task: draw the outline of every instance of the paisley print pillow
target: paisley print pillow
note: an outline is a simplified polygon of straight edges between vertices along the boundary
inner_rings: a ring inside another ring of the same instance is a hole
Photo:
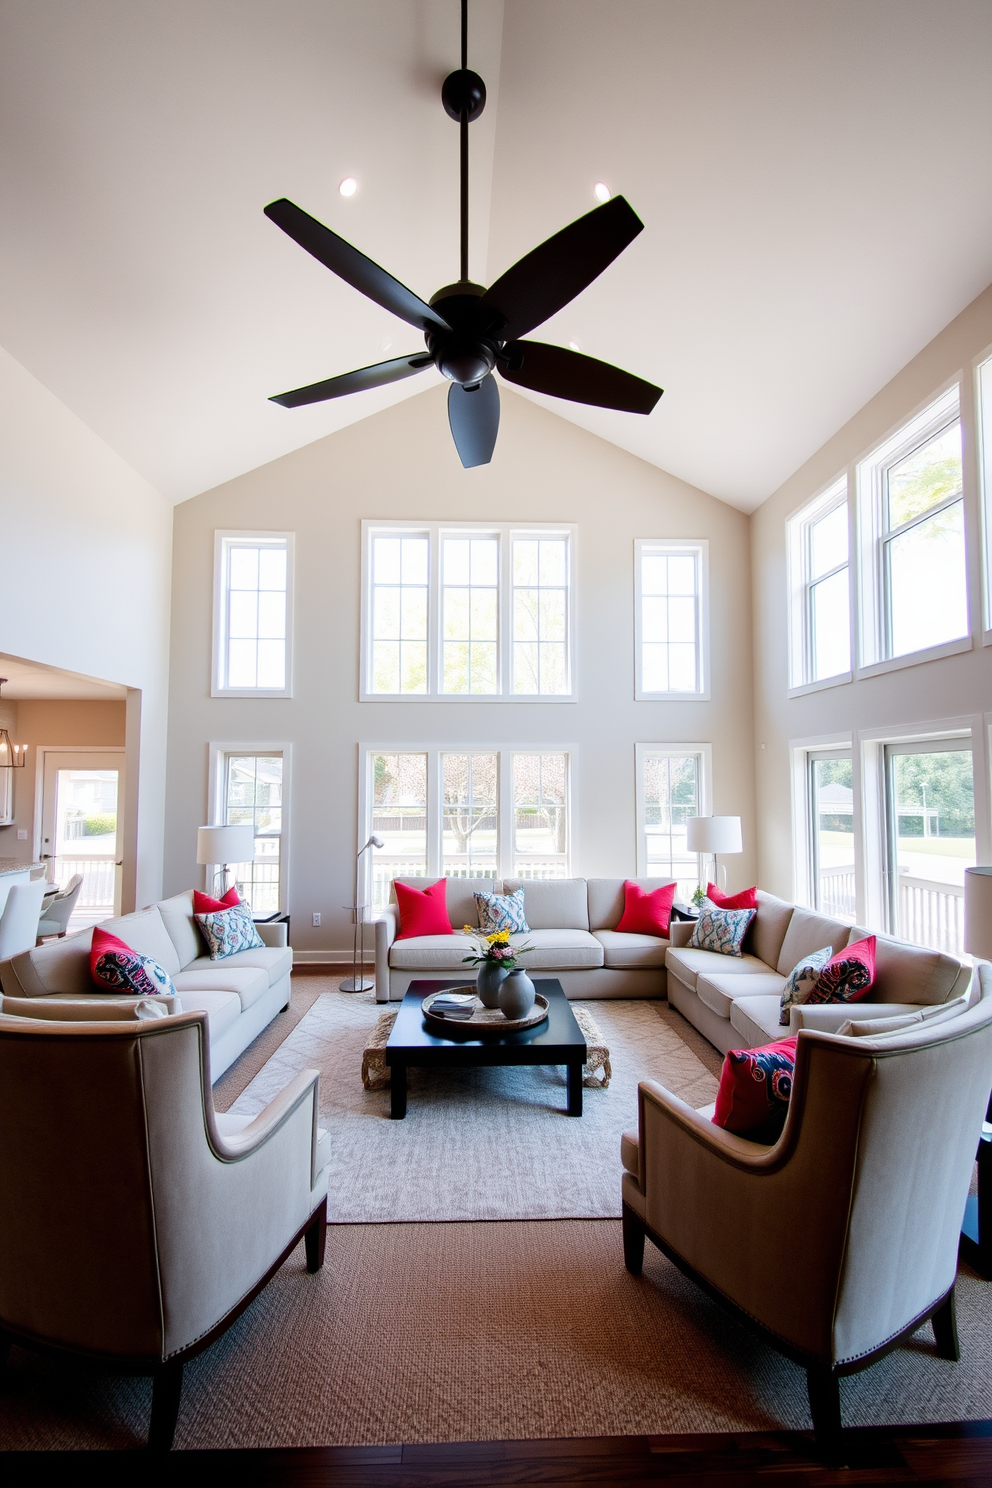
[[[482,932],[489,933],[505,929],[511,932],[528,932],[530,928],[527,922],[524,909],[524,888],[520,888],[508,895],[476,891],[474,896],[476,901]]]
[[[212,960],[224,959],[241,951],[263,947],[264,943],[257,931],[248,904],[241,903],[223,911],[194,915],[206,940]]]
[[[688,943],[690,947],[738,957],[743,956],[742,945],[748,928],[756,913],[754,909],[736,910],[726,910],[704,903]]]
[[[713,1118],[714,1124],[755,1141],[775,1142],[781,1134],[792,1093],[797,1037],[793,1036],[762,1047],[729,1051],[725,1058]]]
[[[176,989],[168,972],[156,961],[135,951],[119,938],[96,926],[92,934],[90,958],[91,972],[94,982],[101,993],[111,992],[117,995],[143,997],[167,995],[176,996]]]
[[[789,1009],[794,1005],[806,1002],[816,985],[819,975],[830,959],[832,952],[832,947],[828,945],[801,958],[790,974],[781,994],[781,1010],[779,1022],[786,1027],[790,1021]]]

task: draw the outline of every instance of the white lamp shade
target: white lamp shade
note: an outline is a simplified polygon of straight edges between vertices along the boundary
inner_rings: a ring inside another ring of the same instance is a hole
[[[964,950],[974,956],[984,960],[992,960],[992,867],[970,867],[965,870],[964,881],[964,929],[963,942]]]
[[[691,852],[723,855],[743,852],[741,821],[740,816],[700,816],[687,819],[687,849]]]
[[[197,834],[197,864],[222,864],[248,862],[254,859],[254,830],[251,824],[201,826]]]

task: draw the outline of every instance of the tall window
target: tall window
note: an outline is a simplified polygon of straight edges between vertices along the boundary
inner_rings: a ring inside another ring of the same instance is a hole
[[[254,831],[255,849],[252,861],[229,866],[256,916],[277,913],[281,907],[281,851],[283,791],[283,755],[278,753],[257,754],[231,752],[223,757],[223,821],[227,824],[251,823]]]
[[[976,864],[973,759],[969,737],[887,744],[884,750],[888,903],[888,927],[891,933],[909,941],[959,955],[963,948],[964,868]]]
[[[216,533],[215,610],[213,678],[212,694],[290,696],[290,674],[292,533]]]
[[[992,630],[992,357],[980,364],[977,373],[979,408],[980,475],[985,517],[986,552],[985,557],[985,630]]]
[[[793,596],[792,621],[792,685],[798,687],[851,673],[848,507],[846,477],[792,518],[789,524],[790,577]]]
[[[809,752],[807,759],[807,784],[809,815],[809,862],[811,903],[824,915],[854,923],[856,910],[853,768],[851,751],[839,750]]]
[[[370,852],[371,903],[379,910],[388,902],[390,882],[395,876],[562,878],[569,874],[569,752],[562,750],[471,749],[449,750],[426,747],[403,750],[367,748],[362,751],[367,830],[383,839],[384,847]]]
[[[635,540],[635,602],[636,698],[647,699],[666,697],[708,697],[708,678],[706,594],[708,547],[706,541],[655,541]]]
[[[647,877],[674,878],[678,884],[678,896],[685,901],[691,896],[699,881],[699,857],[688,851],[686,843],[686,819],[704,813],[707,794],[705,774],[709,754],[704,746],[636,745],[637,787],[638,874]]]
[[[364,523],[365,567],[363,618],[363,699],[418,699],[560,700],[572,698],[573,644],[572,530],[494,525],[390,524]]]
[[[871,521],[873,591],[865,616],[866,662],[895,659],[967,637],[968,623],[961,443],[958,390],[956,386],[858,467],[864,519]]]

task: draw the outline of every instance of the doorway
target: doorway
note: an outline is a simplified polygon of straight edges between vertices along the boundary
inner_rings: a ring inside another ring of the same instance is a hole
[[[120,827],[124,780],[124,749],[45,750],[43,755],[41,855],[46,864],[48,880],[64,889],[77,874],[83,881],[68,927],[72,931],[83,929],[121,912],[121,881]]]

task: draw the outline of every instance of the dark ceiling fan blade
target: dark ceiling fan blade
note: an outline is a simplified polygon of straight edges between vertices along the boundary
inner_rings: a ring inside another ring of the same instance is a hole
[[[517,339],[545,321],[589,285],[642,230],[643,224],[623,197],[617,196],[581,217],[537,247],[502,275],[487,291],[480,304],[499,314],[506,328],[500,333],[504,339]]]
[[[390,360],[334,377],[272,397],[268,400],[287,408],[291,408],[319,402],[378,387],[410,376],[432,365],[431,357],[424,352]]]
[[[479,384],[468,388],[456,383],[450,385],[448,397],[448,412],[450,429],[463,467],[468,468],[490,463],[498,431],[500,411],[500,402],[497,384],[491,375],[487,375]]]
[[[263,208],[266,215],[315,258],[367,297],[420,330],[450,330],[448,324],[439,314],[387,272],[339,236],[284,197]]]
[[[511,365],[499,361],[499,372],[510,382],[553,396],[596,406],[643,414],[650,413],[662,395],[663,390],[612,365],[570,350],[538,342],[518,341],[507,344]],[[513,370],[513,363],[521,357],[521,364]]]

